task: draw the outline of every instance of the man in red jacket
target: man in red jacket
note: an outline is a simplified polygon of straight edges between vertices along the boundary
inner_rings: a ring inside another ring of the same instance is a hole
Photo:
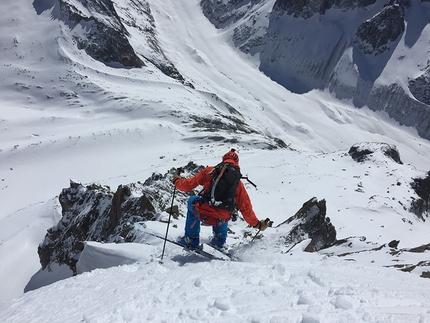
[[[199,238],[200,230],[200,224],[212,226],[214,235],[210,243],[215,246],[219,247],[223,247],[226,241],[227,235],[228,222],[232,214],[229,210],[222,209],[203,202],[203,199],[199,196],[191,196],[188,201],[188,207],[185,230],[185,235],[178,241],[182,244],[190,248],[197,248],[200,244]],[[248,224],[263,231],[268,227],[269,223],[265,221],[259,221],[253,210],[249,196],[243,183],[239,180],[235,198],[237,206],[239,210]],[[175,174],[173,181],[177,189],[184,192],[188,192],[200,185],[204,186],[204,192],[208,194],[213,177],[213,166],[209,166],[198,173],[193,177],[184,180],[180,175]],[[223,162],[231,164],[239,168],[239,158],[234,148],[223,156]]]

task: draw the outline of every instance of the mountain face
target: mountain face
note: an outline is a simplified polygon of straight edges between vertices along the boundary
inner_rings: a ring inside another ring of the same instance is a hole
[[[233,42],[240,50],[250,55],[258,57],[260,70],[272,79],[291,91],[297,93],[305,93],[315,89],[328,89],[339,98],[352,100],[357,107],[367,106],[376,111],[383,111],[402,125],[415,127],[420,135],[425,138],[430,139],[430,68],[428,58],[430,47],[427,41],[430,34],[430,2],[426,0],[389,0],[338,1],[262,0],[258,1],[246,0],[241,1],[225,0],[201,0],[201,6],[204,14],[216,27],[230,31]],[[409,64],[402,63],[413,61],[412,70]]]
[[[109,66],[130,68],[134,67],[139,68],[151,63],[159,68],[163,73],[184,83],[184,77],[178,72],[174,66],[165,56],[155,35],[155,23],[148,3],[144,0],[131,1],[127,5],[116,4],[112,1],[96,0],[92,1],[80,0],[34,0],[33,5],[37,13],[41,14],[45,10],[52,9],[52,18],[63,21],[69,29],[63,33],[72,38],[78,49],[82,49],[91,57]],[[132,36],[137,33],[143,35],[146,40],[145,44],[134,43]]]
[[[418,0],[308,1],[263,0],[201,0],[202,12],[216,28],[221,28],[230,32],[234,45],[247,54],[258,57],[260,70],[272,79],[291,91],[297,93],[305,93],[315,89],[328,89],[339,98],[352,100],[356,107],[366,106],[376,111],[383,111],[402,125],[414,127],[423,138],[430,139],[430,69],[427,57],[430,47],[427,40],[430,34],[430,0]],[[52,8],[52,18],[63,21],[68,28],[63,34],[93,58],[111,67],[137,68],[150,64],[155,66],[168,76],[188,86],[193,87],[167,58],[160,45],[156,35],[156,26],[149,3],[144,0],[129,1],[127,5],[111,1],[59,0],[34,0],[33,5],[38,14]],[[402,63],[413,61],[414,68],[402,68]]]

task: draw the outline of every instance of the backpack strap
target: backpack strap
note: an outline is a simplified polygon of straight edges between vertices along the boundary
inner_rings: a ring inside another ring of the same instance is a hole
[[[219,204],[221,204],[221,202],[216,202],[215,199],[215,190],[218,183],[220,179],[224,173],[227,168],[227,164],[225,163],[221,169],[221,170],[219,173],[212,186],[210,194],[210,200],[212,204],[212,205],[216,206]]]

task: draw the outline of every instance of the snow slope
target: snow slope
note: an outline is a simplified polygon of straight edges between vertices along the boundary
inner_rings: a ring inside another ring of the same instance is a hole
[[[163,172],[192,160],[203,165],[215,164],[232,143],[210,140],[208,131],[193,128],[190,116],[227,114],[224,102],[235,108],[256,132],[252,134],[219,132],[226,138],[236,138],[242,168],[258,186],[258,190],[248,189],[259,218],[271,217],[278,224],[297,211],[301,204],[313,196],[327,199],[328,211],[340,238],[352,235],[366,235],[370,241],[381,245],[400,238],[402,248],[428,243],[428,223],[418,222],[397,203],[410,200],[404,190],[409,178],[428,170],[430,143],[417,136],[414,130],[399,126],[384,115],[364,109],[357,110],[347,102],[334,100],[329,94],[315,91],[302,96],[292,94],[266,77],[241,53],[229,45],[224,34],[214,29],[201,13],[198,1],[149,1],[156,22],[159,40],[167,56],[195,86],[194,90],[170,79],[150,65],[141,69],[115,69],[94,61],[76,48],[62,23],[52,18],[50,8],[38,15],[30,2],[19,0],[0,3],[1,11],[10,13],[0,23],[1,32],[0,143],[0,285],[0,320],[6,322],[105,322],[180,321],[307,322],[429,322],[430,314],[427,299],[430,294],[430,283],[426,279],[381,266],[392,264],[385,252],[364,254],[360,261],[348,262],[343,259],[302,253],[300,245],[290,254],[265,252],[265,246],[275,247],[279,234],[275,229],[247,250],[242,263],[208,262],[186,254],[176,247],[168,246],[164,265],[159,264],[160,244],[121,247],[109,246],[101,258],[96,257],[99,248],[88,258],[99,260],[87,264],[87,269],[115,266],[119,267],[95,270],[22,294],[33,275],[40,269],[36,248],[48,229],[59,220],[61,211],[55,198],[71,178],[83,183],[97,182],[112,187],[145,179],[153,172]],[[363,141],[381,141],[396,145],[405,164],[401,167],[378,159],[373,165],[357,164],[344,154],[352,144]],[[294,149],[272,151],[261,149],[271,136],[280,138]],[[181,218],[170,234],[181,235],[183,222]],[[360,181],[365,193],[355,191]],[[402,218],[415,221],[412,225],[404,222]],[[124,265],[130,258],[139,262]],[[400,180],[400,188],[390,186]]]
[[[403,273],[387,269],[363,267],[340,259],[329,259],[321,255],[302,253],[299,245],[292,255],[284,255],[266,262],[214,262],[200,261],[189,255],[183,255],[184,264],[168,260],[162,266],[157,260],[105,269],[99,269],[59,282],[52,286],[42,288],[1,306],[0,318],[9,322],[217,322],[233,321],[238,322],[428,322],[430,315],[428,303],[428,287],[419,277],[409,277],[406,283]],[[256,254],[254,258],[264,257],[264,253]]]

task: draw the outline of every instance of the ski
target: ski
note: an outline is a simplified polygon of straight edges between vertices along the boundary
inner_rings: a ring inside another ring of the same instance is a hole
[[[217,252],[221,253],[230,259],[230,260],[235,261],[239,261],[241,260],[236,257],[230,252],[226,249],[222,248],[209,244],[205,244],[203,245],[209,247]]]
[[[151,231],[147,229],[144,223],[137,222],[134,227],[141,231],[152,236],[160,239],[164,241],[165,240],[171,243],[181,247],[188,252],[192,252],[205,257],[211,260],[219,260],[228,261],[233,260],[229,254],[225,253],[217,248],[212,246],[208,244],[201,244],[202,248],[188,248],[177,241],[170,238],[165,239],[165,237],[158,233]],[[202,249],[206,247],[210,247],[212,248],[223,255],[217,255]]]

